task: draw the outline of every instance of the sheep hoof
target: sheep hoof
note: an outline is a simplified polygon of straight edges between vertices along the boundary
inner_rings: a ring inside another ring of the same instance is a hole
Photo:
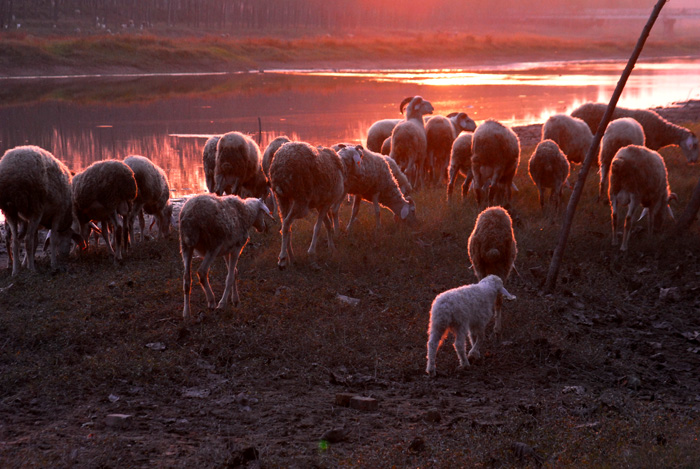
[[[431,379],[435,379],[437,376],[436,370],[434,369],[430,370],[427,370],[426,373],[427,373],[429,378]]]
[[[218,306],[216,302],[209,302],[207,306],[208,306],[208,309],[213,310],[217,308]]]

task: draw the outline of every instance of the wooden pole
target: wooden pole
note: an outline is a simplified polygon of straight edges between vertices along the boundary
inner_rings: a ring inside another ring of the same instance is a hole
[[[587,175],[594,158],[597,157],[601,139],[614,111],[620,96],[642,50],[652,28],[662,8],[667,0],[659,0],[655,6],[639,38],[632,54],[621,76],[587,153],[578,177],[575,187],[568,204],[564,222],[559,237],[558,243],[553,254],[544,288],[545,292],[553,292],[560,266],[577,206],[581,196]]]

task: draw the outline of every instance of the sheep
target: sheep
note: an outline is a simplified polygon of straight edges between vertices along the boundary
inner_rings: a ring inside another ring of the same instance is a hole
[[[476,360],[480,358],[479,347],[485,336],[486,325],[494,314],[494,305],[498,297],[504,297],[509,300],[516,300],[515,296],[511,295],[504,287],[502,279],[496,275],[488,275],[475,284],[466,285],[443,292],[436,296],[431,305],[427,347],[427,363],[426,372],[431,378],[436,376],[436,353],[446,335],[451,331],[455,336],[454,346],[459,362],[459,370],[469,366],[469,359]],[[466,355],[466,338],[468,334],[472,349]]]
[[[270,142],[263,153],[262,162],[263,171],[269,179],[269,169],[272,162],[274,158],[276,152],[283,144],[292,141],[286,136],[279,136]]]
[[[11,247],[8,251],[12,264],[12,276],[19,275],[21,263],[19,252],[21,240],[24,240],[27,268],[35,272],[35,253],[38,236],[37,231],[40,226],[50,229],[53,234],[50,238],[51,253],[50,258],[52,270],[59,270],[59,258],[68,257],[72,240],[84,248],[84,241],[72,228],[73,219],[71,189],[71,174],[67,167],[49,152],[37,146],[20,146],[6,151],[0,162],[0,209],[4,214],[9,232],[5,235],[11,238]]]
[[[473,177],[471,169],[472,146],[473,132],[462,132],[455,140],[452,145],[450,157],[450,161],[448,173],[449,178],[447,186],[447,197],[448,201],[451,199],[457,175],[462,174],[465,178],[462,187],[462,198],[465,198],[471,184]]]
[[[217,197],[212,194],[202,194],[189,199],[183,206],[179,216],[181,253],[184,266],[183,284],[184,298],[183,317],[186,321],[190,315],[191,263],[195,251],[204,257],[197,273],[201,285],[206,296],[208,308],[223,309],[229,300],[235,307],[240,303],[237,285],[238,274],[237,263],[243,249],[249,240],[249,230],[251,226],[260,232],[265,228],[264,217],[273,218],[263,200],[255,198],[242,199],[234,195]],[[227,274],[224,292],[218,306],[208,278],[209,269],[215,258],[224,255],[227,267]]]
[[[391,135],[384,140],[384,141],[381,146],[381,148],[380,153],[384,155],[389,156],[391,153]]]
[[[327,229],[329,249],[334,250],[329,213],[332,206],[340,203],[345,196],[345,186],[346,170],[344,164],[334,150],[326,148],[317,149],[304,142],[290,142],[285,144],[277,151],[270,167],[271,187],[276,198],[282,225],[281,233],[282,237],[281,249],[278,261],[278,267],[283,270],[294,258],[291,241],[291,227],[294,220],[306,216],[310,209],[316,209],[318,213],[308,254],[314,258],[322,222]]]
[[[629,145],[635,145],[644,146],[645,142],[645,138],[644,131],[640,123],[632,118],[627,117],[613,120],[608,125],[602,138],[601,150],[599,155],[600,177],[599,195],[598,200],[607,199],[609,173],[611,161],[619,149]]]
[[[480,206],[485,197],[483,196],[488,193],[488,204],[492,205],[497,192],[502,192],[504,201],[509,202],[511,198],[511,189],[520,158],[520,144],[517,135],[509,128],[497,121],[489,119],[477,127],[472,138],[472,150],[471,165],[477,202]]]
[[[147,158],[139,155],[131,155],[124,159],[124,163],[132,169],[137,185],[137,195],[133,207],[128,216],[128,223],[129,235],[133,240],[134,234],[134,221],[138,215],[142,242],[144,238],[144,212],[153,216],[158,227],[160,237],[167,237],[170,231],[170,220],[173,209],[170,199],[170,192],[167,177],[163,169],[156,165]]]
[[[571,163],[582,163],[590,146],[593,139],[593,134],[587,124],[583,120],[564,114],[556,114],[549,117],[542,128],[542,140],[550,139],[557,143],[559,147]]]
[[[380,225],[380,205],[387,207],[393,212],[397,220],[406,221],[410,226],[417,223],[415,202],[409,197],[404,197],[397,181],[393,175],[389,164],[384,156],[370,151],[359,145],[354,148],[361,154],[360,170],[353,174],[348,174],[345,188],[348,194],[355,194],[351,217],[347,227],[348,233],[357,217],[362,200],[364,199],[372,202],[375,210],[376,229],[378,232]],[[339,152],[347,151],[347,147],[341,145]]]
[[[399,110],[406,111],[406,120],[399,123],[394,127],[391,136],[391,156],[406,174],[414,187],[417,188],[422,180],[427,156],[427,141],[423,119],[423,115],[432,113],[434,109],[431,103],[425,100],[420,95],[404,99]]]
[[[73,177],[72,185],[73,189],[73,206],[83,238],[87,239],[90,232],[92,220],[102,221],[102,234],[112,255],[116,262],[122,260],[122,246],[127,235],[126,231],[128,227],[126,218],[133,207],[133,203],[137,196],[137,183],[132,169],[123,162],[115,160],[102,160],[94,163],[84,170]],[[109,222],[115,229],[116,250],[109,239]]]
[[[623,117],[630,117],[638,121],[643,128],[645,137],[645,146],[652,150],[657,151],[666,146],[677,145],[681,148],[687,161],[691,163],[698,161],[699,153],[698,137],[691,131],[668,121],[652,110],[631,109],[616,107],[611,119],[617,119]],[[602,118],[607,108],[607,104],[599,103],[585,103],[573,111],[570,115],[583,119],[588,125],[592,132],[596,132]]]
[[[212,136],[206,141],[203,151],[203,164],[205,175],[205,180],[208,191],[211,193],[215,192],[215,181],[214,177],[216,161],[216,150],[218,142],[221,137],[219,136]]]
[[[550,196],[550,202],[554,207],[555,214],[559,211],[559,206],[561,201],[563,188],[567,181],[570,171],[570,164],[568,160],[554,140],[547,139],[539,142],[528,163],[528,172],[539,193],[539,201],[542,211],[544,211],[544,193],[547,188],[551,189]]]
[[[234,131],[222,135],[217,144],[215,169],[214,173],[215,191],[218,196],[225,193],[237,195],[244,195],[244,189],[254,197],[265,198],[269,195],[269,186],[267,178],[263,171],[260,150],[256,142],[251,138],[239,132]]]
[[[366,147],[371,151],[379,153],[380,151],[382,154],[382,147],[386,139],[391,137],[391,134],[394,128],[402,119],[383,119],[373,123],[368,130]],[[401,110],[403,113],[403,108]]]
[[[517,255],[517,243],[513,231],[511,218],[507,211],[501,207],[497,206],[485,209],[478,216],[472,232],[468,240],[468,255],[477,280],[481,280],[487,276],[493,274],[498,275],[505,284],[513,268],[515,259]],[[499,334],[502,327],[502,319],[501,308],[502,300],[499,296],[496,302],[494,331]]]
[[[655,228],[659,228],[667,214],[673,219],[673,214],[669,205],[669,201],[678,197],[669,190],[667,170],[663,159],[657,152],[638,145],[631,145],[620,149],[612,160],[609,181],[609,196],[611,207],[612,237],[612,245],[617,247],[618,215],[619,206],[629,206],[625,217],[622,241],[620,251],[627,251],[629,239],[633,222],[632,216],[639,206],[644,208],[639,220],[649,211],[648,230],[650,235]]]
[[[452,145],[457,136],[463,131],[473,132],[476,128],[475,122],[464,112],[456,112],[450,114],[446,117],[438,115],[432,117],[426,122],[425,127],[427,142],[427,168],[432,174],[432,181],[434,184],[446,179],[447,169],[450,159]]]

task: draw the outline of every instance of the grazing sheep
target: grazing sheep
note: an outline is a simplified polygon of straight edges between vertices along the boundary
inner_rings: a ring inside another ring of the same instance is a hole
[[[216,150],[218,142],[221,137],[219,136],[212,136],[205,144],[203,151],[203,164],[205,176],[205,180],[208,191],[211,193],[215,192],[215,181],[214,177],[216,162]]]
[[[102,221],[102,235],[106,242],[109,250],[116,260],[122,260],[122,247],[127,236],[128,223],[126,218],[131,210],[137,195],[137,184],[132,169],[121,161],[113,160],[105,160],[94,163],[73,178],[73,205],[84,240],[88,238],[91,228],[91,220]],[[109,236],[109,226],[110,222],[114,228],[116,250],[112,245]]]
[[[587,124],[583,120],[564,114],[556,114],[548,118],[542,128],[542,140],[550,139],[557,143],[559,147],[571,163],[582,163],[590,146],[593,139],[593,135]]]
[[[153,215],[158,227],[160,237],[167,237],[170,231],[170,220],[173,208],[170,202],[170,192],[167,177],[163,169],[156,165],[148,158],[137,155],[132,155],[124,159],[124,163],[132,169],[137,185],[137,195],[128,218],[129,237],[134,238],[134,221],[138,215],[142,242],[145,237],[144,227],[145,227],[144,213]]]
[[[310,209],[315,209],[318,213],[308,254],[315,257],[318,238],[322,222],[327,229],[329,249],[334,249],[330,212],[331,207],[340,203],[345,196],[345,180],[346,170],[344,164],[334,150],[326,148],[317,149],[305,142],[291,142],[285,144],[277,151],[270,167],[271,185],[276,198],[282,224],[282,244],[278,262],[279,269],[284,269],[289,263],[294,261],[291,238],[291,226],[295,219],[305,217]]]
[[[19,146],[5,152],[0,162],[0,207],[6,219],[7,238],[11,237],[11,247],[8,251],[12,264],[12,276],[18,275],[21,263],[19,254],[20,244],[24,239],[27,268],[35,272],[35,251],[38,238],[37,231],[40,226],[50,229],[53,234],[50,238],[51,254],[51,268],[55,270],[59,268],[58,257],[67,257],[71,247],[71,240],[76,241],[80,246],[84,246],[84,240],[72,230],[73,215],[71,193],[71,175],[67,167],[49,152],[36,146]]]
[[[496,121],[490,119],[481,124],[475,131],[472,138],[472,150],[471,165],[477,201],[480,206],[488,193],[488,205],[493,204],[497,192],[502,193],[503,202],[509,202],[511,198],[511,191],[514,176],[516,172],[520,157],[520,145],[518,137],[511,129]]]
[[[640,123],[643,128],[645,137],[645,147],[656,151],[668,145],[676,145],[680,146],[687,160],[692,163],[698,161],[699,153],[698,137],[688,129],[669,122],[653,110],[631,109],[616,107],[611,119],[617,119],[623,117],[631,117]],[[607,108],[607,104],[599,103],[585,103],[570,114],[583,120],[588,124],[592,132],[596,132],[602,118]]]
[[[639,206],[645,207],[639,220],[649,211],[649,233],[651,234],[655,228],[659,228],[667,215],[674,218],[669,204],[669,200],[677,198],[669,189],[666,166],[662,157],[656,152],[645,147],[634,145],[630,145],[619,150],[613,159],[611,165],[609,183],[609,195],[611,206],[612,236],[612,245],[617,246],[617,239],[619,207],[629,206],[625,217],[621,251],[627,251],[633,221],[632,216]]]
[[[393,129],[398,123],[402,121],[401,119],[383,119],[373,123],[368,130],[367,137],[367,148],[371,151],[378,153],[380,152],[384,154],[381,150],[386,139],[390,139]],[[404,112],[402,108],[400,112]]]
[[[513,231],[511,218],[507,211],[501,207],[490,207],[481,212],[478,216],[472,232],[468,240],[468,255],[477,279],[480,280],[491,274],[498,275],[505,284],[511,272],[517,253],[517,245]],[[495,311],[496,320],[494,328],[496,333],[500,333],[502,325],[501,305],[503,300],[499,297],[496,302]]]
[[[260,150],[256,142],[251,138],[239,132],[230,132],[223,135],[217,143],[215,171],[214,175],[215,183],[215,191],[219,196],[225,193],[237,195],[244,195],[244,189],[254,197],[265,198],[269,195],[269,186],[267,178],[263,171]]]
[[[431,174],[432,183],[435,184],[446,179],[447,169],[450,159],[452,145],[457,136],[463,131],[473,132],[476,128],[475,122],[464,112],[450,113],[447,117],[437,115],[432,117],[426,122],[425,127],[427,142],[427,161],[426,168]]]
[[[424,124],[423,115],[433,113],[433,107],[431,103],[424,100],[420,95],[411,98],[407,98],[401,103],[400,110],[406,112],[406,120],[399,123],[394,127],[391,136],[391,156],[406,174],[414,187],[418,188],[424,176],[427,156],[427,139]]]
[[[365,149],[358,145],[355,149],[359,151],[362,159],[359,171],[348,174],[345,187],[348,194],[355,194],[351,217],[346,230],[350,231],[357,217],[362,200],[367,200],[373,203],[375,211],[376,229],[379,230],[380,224],[380,205],[388,208],[395,214],[395,219],[407,222],[410,226],[417,223],[415,203],[410,197],[404,197],[397,181],[393,175],[389,164],[384,156]],[[345,151],[348,147],[342,147],[339,152]]]
[[[263,153],[262,162],[263,171],[266,176],[269,180],[269,174],[270,166],[278,149],[285,143],[292,141],[286,136],[279,136],[270,142]]]
[[[544,193],[547,188],[551,190],[550,195],[550,202],[554,207],[555,214],[558,212],[562,196],[562,192],[570,173],[570,163],[557,145],[553,140],[547,139],[539,142],[528,163],[528,172],[539,193],[539,202],[542,210],[544,211]]]
[[[465,198],[471,184],[473,177],[471,169],[472,145],[473,132],[462,132],[455,140],[452,145],[450,159],[450,163],[448,172],[449,178],[447,186],[447,197],[448,201],[451,199],[457,174],[462,174],[465,178],[462,187],[462,198]]]
[[[427,348],[427,363],[426,372],[433,378],[436,374],[436,353],[443,340],[450,331],[455,335],[454,347],[458,357],[460,369],[469,366],[469,359],[476,359],[480,358],[479,346],[484,339],[486,326],[494,314],[494,305],[498,297],[504,297],[509,300],[517,299],[504,288],[502,279],[495,275],[488,275],[475,284],[467,285],[445,291],[436,296],[431,306]],[[468,334],[472,349],[466,355],[466,338]]]
[[[607,199],[609,172],[611,163],[613,158],[620,148],[630,145],[635,145],[644,146],[645,142],[645,136],[642,126],[635,120],[629,117],[616,119],[609,123],[602,138],[601,151],[599,155],[600,177],[599,195],[597,200],[602,200]]]
[[[239,302],[237,283],[238,273],[237,264],[239,257],[249,238],[249,230],[252,225],[258,231],[265,229],[264,216],[273,218],[269,210],[262,200],[256,198],[242,199],[235,195],[220,197],[209,194],[202,194],[189,199],[184,205],[180,213],[180,241],[184,270],[183,282],[184,298],[183,318],[187,319],[190,315],[191,271],[192,256],[196,252],[204,257],[197,274],[207,299],[208,308],[224,308],[229,300],[236,307]],[[228,269],[223,296],[217,305],[208,277],[208,271],[215,258],[223,255]]]

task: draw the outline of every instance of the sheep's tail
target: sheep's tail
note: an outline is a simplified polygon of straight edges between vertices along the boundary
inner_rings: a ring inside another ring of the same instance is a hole
[[[492,248],[486,252],[484,256],[487,261],[490,262],[494,262],[499,259],[501,255],[500,251],[496,248]]]

